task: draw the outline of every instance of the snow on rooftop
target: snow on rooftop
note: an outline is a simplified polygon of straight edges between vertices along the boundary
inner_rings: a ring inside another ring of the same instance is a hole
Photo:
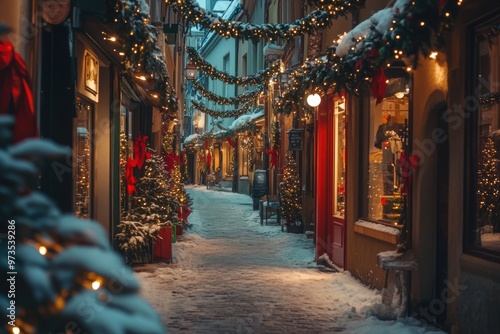
[[[198,139],[198,134],[194,133],[196,134],[192,134],[186,137],[184,141],[184,144],[186,144],[197,141]]]

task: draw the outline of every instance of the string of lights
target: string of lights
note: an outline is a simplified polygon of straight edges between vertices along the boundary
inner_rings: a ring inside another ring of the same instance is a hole
[[[270,68],[260,71],[254,75],[252,75],[241,77],[233,76],[217,69],[203,59],[193,47],[185,47],[190,61],[197,69],[199,71],[214,79],[218,79],[227,84],[234,84],[239,86],[260,85],[264,82],[268,82],[272,77],[278,75],[280,72],[280,66],[279,62],[275,62],[270,65]]]
[[[197,2],[190,0],[166,0],[166,4],[177,6],[180,10],[184,19],[188,24],[197,25],[212,31],[225,38],[233,38],[251,40],[256,42],[263,39],[270,41],[275,41],[280,38],[289,40],[302,35],[328,27],[334,19],[348,14],[364,6],[365,0],[339,0],[309,1],[309,3],[315,5],[319,8],[314,10],[309,14],[288,24],[281,24],[270,23],[257,25],[255,24],[225,20],[218,16],[200,7]]]
[[[426,57],[430,56],[433,49],[441,47],[444,43],[445,34],[453,28],[453,19],[458,15],[458,11],[462,1],[448,1],[441,8],[437,1],[425,0],[427,1],[411,1],[405,10],[394,15],[391,27],[384,32],[380,32],[375,29],[375,22],[366,35],[355,40],[348,53],[343,57],[336,54],[339,41],[327,49],[326,59],[317,59],[306,61],[303,66],[292,72],[289,84],[276,104],[275,113],[289,114],[300,105],[305,108],[309,108],[304,102],[303,96],[308,92],[316,92],[325,93],[330,90],[337,93],[344,90],[357,94],[361,86],[380,79],[381,70],[388,66],[392,60],[404,58],[413,58],[413,69],[417,67],[419,55]]]
[[[258,86],[257,88],[240,95],[236,97],[224,97],[215,94],[209,91],[202,85],[198,82],[194,80],[193,86],[201,95],[214,102],[218,104],[225,105],[232,105],[240,103],[243,103],[256,100],[259,94],[261,94],[265,90],[265,86]]]

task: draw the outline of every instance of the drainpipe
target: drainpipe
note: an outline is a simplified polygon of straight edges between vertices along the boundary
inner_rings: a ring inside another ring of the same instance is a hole
[[[239,144],[239,140],[236,140],[237,145],[233,148],[236,152],[236,158],[235,165],[232,167],[234,168],[233,173],[232,192],[238,192],[238,188],[239,168]],[[234,76],[237,77],[238,75],[238,70],[237,61],[239,53],[238,44],[238,39],[235,39],[235,56],[234,60],[235,66],[235,72]],[[234,96],[238,96],[238,86],[234,84]]]

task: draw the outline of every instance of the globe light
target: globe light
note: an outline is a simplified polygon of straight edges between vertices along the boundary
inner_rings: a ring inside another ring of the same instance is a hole
[[[321,100],[321,96],[319,94],[315,93],[314,94],[310,94],[307,98],[307,103],[312,107],[316,107],[320,104]]]

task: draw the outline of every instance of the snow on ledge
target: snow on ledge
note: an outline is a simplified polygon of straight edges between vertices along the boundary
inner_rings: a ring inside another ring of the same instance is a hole
[[[355,222],[355,226],[356,225],[364,227],[383,232],[394,235],[398,235],[400,234],[400,230],[392,227],[381,224],[368,221],[360,220],[359,220]]]

